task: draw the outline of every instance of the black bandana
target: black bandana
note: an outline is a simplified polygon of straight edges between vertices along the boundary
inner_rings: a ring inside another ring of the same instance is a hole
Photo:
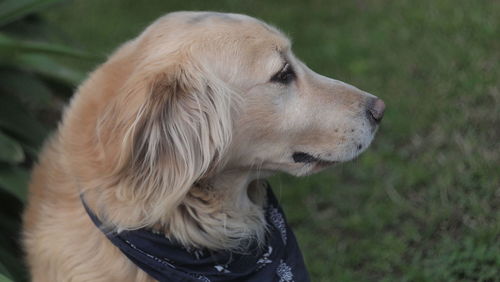
[[[267,191],[267,197],[266,218],[269,230],[265,246],[261,248],[253,247],[245,254],[234,253],[223,251],[219,252],[197,249],[193,250],[187,249],[161,235],[146,229],[119,232],[113,231],[107,232],[101,228],[102,224],[95,214],[91,211],[82,199],[83,204],[88,214],[96,226],[100,228],[110,241],[137,266],[154,278],[160,281],[201,281],[205,282],[214,281],[246,281],[265,282],[269,281],[290,282],[306,282],[310,281],[303,259],[294,235],[288,225],[282,211],[272,191],[269,187]]]

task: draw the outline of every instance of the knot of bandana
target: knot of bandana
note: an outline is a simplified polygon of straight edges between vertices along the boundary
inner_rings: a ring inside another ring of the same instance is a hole
[[[295,237],[287,223],[282,210],[274,194],[268,184],[267,195],[266,218],[269,230],[264,247],[257,247],[255,243],[245,254],[223,251],[215,252],[203,249],[188,249],[170,240],[163,235],[145,228],[141,229],[120,232],[112,231],[106,231],[101,221],[86,204],[81,194],[81,199],[86,211],[93,222],[114,245],[138,267],[159,281],[201,281],[205,282],[228,281],[247,281],[264,282],[268,281],[291,282],[306,282],[310,281],[308,273]]]

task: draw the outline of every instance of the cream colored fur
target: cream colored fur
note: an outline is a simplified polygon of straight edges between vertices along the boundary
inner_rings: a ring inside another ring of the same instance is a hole
[[[265,190],[258,180],[280,170],[298,176],[316,172],[333,163],[350,160],[368,147],[375,131],[366,119],[366,105],[373,96],[341,82],[318,75],[309,69],[291,53],[289,40],[277,30],[255,19],[242,15],[199,12],[178,12],[160,18],[135,39],[123,45],[81,85],[67,109],[58,130],[47,143],[33,172],[30,188],[29,203],[24,216],[24,244],[33,281],[148,281],[152,280],[117,250],[91,222],[80,201],[79,196],[82,192],[88,204],[106,224],[119,230],[147,227],[154,228],[186,246],[219,249],[243,250],[250,240],[263,241],[266,227],[263,211]],[[292,66],[297,78],[288,85],[270,81],[286,62]],[[308,152],[322,161],[308,163],[293,162],[293,152]]]

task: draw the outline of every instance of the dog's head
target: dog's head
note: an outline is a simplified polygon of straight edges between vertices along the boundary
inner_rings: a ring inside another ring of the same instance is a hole
[[[312,173],[337,162],[351,160],[368,147],[384,112],[384,103],[372,95],[347,84],[315,73],[293,55],[289,40],[277,30],[255,19],[243,15],[212,13],[176,13],[161,20],[150,31],[151,42],[160,36],[171,37],[164,42],[153,47],[157,50],[172,48],[172,41],[177,41],[179,46],[176,52],[186,52],[190,60],[178,63],[180,68],[184,68],[185,72],[198,71],[196,82],[185,80],[186,86],[198,84],[206,90],[186,94],[199,96],[186,99],[206,99],[223,109],[204,113],[207,117],[218,115],[219,121],[212,122],[225,128],[224,132],[215,131],[211,140],[223,142],[212,153],[220,153],[222,147],[228,146],[230,154],[224,156],[229,168],[244,168],[268,171],[284,171],[297,175]],[[210,135],[215,126],[208,130],[207,125],[198,127],[207,131],[195,133],[202,138]],[[174,37],[165,31],[173,26],[179,27]],[[213,99],[220,99],[225,96],[223,104]],[[229,137],[226,133],[232,135],[232,141],[228,143]],[[165,55],[159,52],[160,59]]]
[[[315,73],[293,55],[290,42],[282,33],[258,20],[244,15],[197,12],[179,12],[162,17],[136,39],[125,45],[99,70],[107,81],[116,81],[117,87],[107,86],[113,94],[105,111],[98,113],[99,140],[115,153],[117,181],[132,187],[132,197],[141,191],[141,197],[151,200],[163,200],[160,213],[164,213],[166,206],[175,208],[193,184],[223,170],[237,169],[267,171],[283,171],[296,175],[303,175],[315,172],[334,163],[351,160],[368,147],[384,113],[384,103],[379,99],[350,85]]]

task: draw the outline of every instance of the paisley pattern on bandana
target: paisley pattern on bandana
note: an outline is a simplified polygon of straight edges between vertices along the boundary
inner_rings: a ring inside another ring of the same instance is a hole
[[[193,276],[200,281],[205,282],[211,282],[211,280],[206,277],[202,275],[196,275],[198,276]]]
[[[271,208],[270,211],[270,217],[271,221],[275,227],[279,230],[284,244],[286,245],[287,239],[287,229],[285,221],[283,215],[279,212],[277,208]]]
[[[279,282],[293,282],[293,274],[291,269],[282,259],[277,269],[277,274],[280,278]]]
[[[282,211],[269,185],[267,191],[268,196],[265,214],[269,229],[268,238],[264,247],[258,247],[256,243],[244,254],[224,251],[218,252],[202,249],[185,248],[167,238],[162,234],[146,229],[119,232],[100,229],[102,223],[86,204],[81,194],[82,203],[93,222],[115,246],[137,266],[154,278],[160,281],[189,281],[218,282],[222,281],[277,282],[291,282],[295,281],[306,282],[310,281],[308,273],[294,235],[288,226]]]
[[[257,264],[259,269],[266,266],[267,264],[272,263],[272,260],[269,259],[270,255],[271,255],[273,250],[271,246],[268,246],[268,251],[262,255],[262,256],[257,262]]]

